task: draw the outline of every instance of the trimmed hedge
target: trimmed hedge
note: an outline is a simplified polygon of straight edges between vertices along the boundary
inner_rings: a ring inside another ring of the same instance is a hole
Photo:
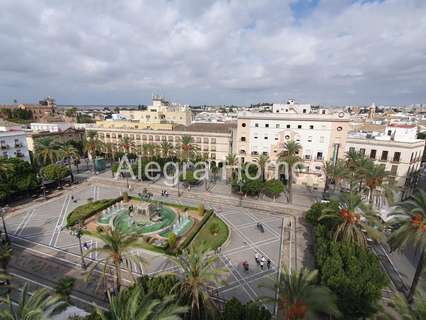
[[[209,210],[207,210],[200,222],[193,228],[187,236],[185,240],[181,243],[180,247],[181,249],[185,249],[191,242],[195,237],[201,229],[207,222],[210,217],[212,216],[214,211],[211,209]]]
[[[228,227],[224,221],[215,215],[212,215],[211,217],[204,225],[200,230],[194,239],[193,242],[194,245],[206,245],[209,249],[214,250],[221,246],[227,239],[230,231]],[[216,226],[217,230],[217,234],[213,235],[211,231],[212,226]]]
[[[104,199],[88,203],[80,206],[74,209],[67,217],[67,223],[66,228],[71,227],[75,225],[79,220],[83,222],[97,213],[109,207],[117,202],[122,200],[122,196],[114,199]]]

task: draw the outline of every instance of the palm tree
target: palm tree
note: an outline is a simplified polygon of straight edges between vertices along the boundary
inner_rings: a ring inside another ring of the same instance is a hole
[[[415,297],[415,301],[410,305],[404,295],[400,293],[396,293],[393,297],[391,301],[388,305],[391,309],[388,308],[380,311],[374,319],[381,320],[419,320],[426,319],[426,299],[418,291]]]
[[[110,160],[110,166],[112,169],[113,162],[115,159],[116,148],[114,144],[110,142],[106,142],[108,143],[104,143],[103,146],[102,150],[105,155],[106,158]],[[112,175],[114,178],[114,174],[112,171]]]
[[[265,170],[267,163],[268,165],[269,160],[269,156],[263,154],[259,156],[258,161],[257,161],[261,170],[262,177],[262,181],[265,181]]]
[[[155,154],[155,150],[156,148],[154,144],[150,143],[146,144],[143,144],[142,147],[142,152],[143,156],[149,159],[153,159],[152,158]]]
[[[274,285],[274,292],[278,292],[278,297],[270,298],[264,300],[278,302],[279,311],[284,312],[284,318],[288,320],[317,319],[320,314],[325,314],[338,317],[340,313],[336,305],[336,298],[329,288],[315,284],[318,274],[317,270],[311,271],[304,269],[300,271],[290,273],[286,271],[282,272],[278,281]]]
[[[48,290],[44,288],[36,290],[32,295],[29,294],[27,284],[25,284],[21,292],[20,298],[16,303],[11,300],[9,295],[7,298],[1,298],[0,301],[5,304],[5,308],[0,309],[0,319],[7,320],[25,320],[29,319],[34,320],[41,320],[48,319],[52,316],[64,310],[67,306],[65,302],[63,302],[59,296],[50,296]]]
[[[0,173],[0,177],[3,177],[2,178],[7,176],[7,174],[13,174],[14,168],[15,167],[11,164],[3,161],[1,161],[4,158],[0,159]]]
[[[185,313],[188,308],[183,306],[179,306],[174,303],[174,296],[166,296],[161,299],[155,299],[150,295],[144,294],[141,286],[137,286],[132,289],[122,290],[118,295],[111,298],[109,312],[105,313],[97,309],[97,314],[104,320],[174,320],[182,319],[178,315]]]
[[[182,152],[181,156],[183,161],[187,161],[191,158],[193,157],[197,150],[196,146],[193,144],[193,140],[192,136],[188,135],[183,135],[181,138],[181,143],[180,148]]]
[[[391,219],[390,224],[394,226],[399,226],[398,229],[393,232],[389,240],[389,244],[392,250],[402,250],[409,246],[415,248],[416,252],[420,254],[416,269],[408,295],[407,299],[411,303],[424,267],[426,256],[426,192],[419,190],[416,194],[406,201],[401,202],[396,205],[395,209],[391,214],[392,219]]]
[[[102,241],[104,246],[90,249],[86,252],[85,256],[90,255],[90,253],[95,252],[102,254],[103,258],[95,262],[89,270],[88,275],[100,264],[104,264],[103,272],[104,280],[107,272],[107,267],[109,263],[113,263],[116,274],[116,286],[117,290],[120,290],[122,281],[121,267],[121,263],[125,262],[128,266],[130,262],[134,262],[138,265],[144,262],[141,257],[132,253],[132,249],[143,249],[146,245],[143,240],[134,234],[121,232],[119,228],[112,230],[108,228],[106,232],[92,231],[94,232],[88,231],[83,234]]]
[[[163,141],[160,146],[161,149],[162,157],[167,159],[168,158],[171,156],[171,153],[173,149],[173,145],[169,142],[165,141]]]
[[[361,192],[363,182],[366,177],[367,173],[369,169],[374,163],[369,159],[362,153],[354,150],[350,150],[346,155],[346,165],[349,170],[351,174],[349,177],[350,183],[350,187],[352,190],[356,182],[359,182],[358,192]]]
[[[57,147],[52,138],[43,138],[38,140],[37,139],[35,146],[35,152],[37,160],[42,161],[40,162],[44,165],[51,163],[53,163],[57,160],[58,156],[58,152]]]
[[[365,177],[365,181],[367,188],[368,186],[369,193],[368,198],[370,203],[372,203],[374,198],[374,192],[378,187],[382,186],[384,182],[389,176],[389,172],[385,170],[385,166],[372,163],[371,165],[366,172]]]
[[[60,279],[56,285],[55,288],[55,293],[64,301],[68,303],[70,302],[70,296],[74,287],[76,279],[72,277],[65,277],[61,279]]]
[[[232,153],[229,153],[226,157],[226,164],[228,168],[228,165],[231,169],[231,174],[226,177],[231,176],[231,180],[233,180],[234,171],[234,167],[236,166],[238,162],[238,158],[237,158],[236,154]],[[227,180],[229,180],[228,178]]]
[[[329,187],[330,181],[330,180],[334,182],[333,189],[334,192],[336,189],[336,187],[340,185],[341,181],[349,175],[349,171],[346,167],[345,161],[341,159],[338,159],[334,165],[331,161],[327,161],[325,165],[325,172],[326,176],[325,191],[327,191]]]
[[[182,254],[176,257],[170,257],[182,271],[175,273],[170,273],[175,275],[180,279],[180,283],[175,287],[178,289],[180,297],[186,298],[191,300],[191,319],[200,319],[201,312],[201,308],[205,306],[209,310],[214,310],[213,305],[210,299],[209,292],[212,288],[212,284],[224,282],[219,279],[227,272],[224,268],[217,268],[218,256],[207,254],[207,248],[203,246],[198,246],[183,250]]]
[[[94,172],[96,171],[95,164],[96,153],[102,148],[102,143],[97,137],[97,132],[95,131],[88,131],[86,135],[85,146],[85,151],[89,154],[92,159],[93,170]]]
[[[363,247],[367,247],[367,235],[372,238],[378,241],[383,239],[383,235],[379,230],[381,226],[378,216],[375,213],[370,206],[365,205],[359,194],[352,192],[348,193],[339,193],[331,198],[339,203],[339,208],[332,207],[325,209],[319,219],[321,221],[330,221],[334,227],[334,241],[341,240],[356,244]]]
[[[73,164],[74,160],[79,159],[79,153],[77,149],[73,146],[68,144],[64,144],[66,145],[61,146],[58,151],[62,159],[67,159],[72,181],[74,181],[74,177],[72,171],[72,162]]]
[[[284,144],[284,151],[279,154],[279,159],[286,162],[288,166],[288,173],[287,180],[288,186],[287,186],[289,197],[289,202],[292,203],[293,199],[292,189],[293,177],[293,170],[295,165],[302,160],[298,155],[301,149],[302,148],[300,144],[295,141],[291,140],[293,141],[289,141]]]
[[[119,143],[120,147],[126,152],[124,153],[128,153],[132,150],[133,150],[135,146],[134,143],[129,137],[126,136],[122,138],[121,139]]]

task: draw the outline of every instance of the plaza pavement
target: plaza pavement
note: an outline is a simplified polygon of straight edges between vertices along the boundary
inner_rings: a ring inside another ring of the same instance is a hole
[[[226,203],[210,202],[207,194],[204,201],[207,207],[211,207],[228,225],[231,231],[229,244],[221,250],[217,267],[223,267],[228,271],[225,283],[218,286],[221,298],[228,299],[234,296],[243,302],[254,300],[274,293],[261,286],[278,276],[278,265],[287,264],[292,268],[296,266],[294,250],[296,238],[294,232],[296,227],[291,216],[272,214],[259,210],[235,206]],[[46,279],[56,280],[69,273],[77,276],[80,261],[78,240],[65,229],[66,217],[74,208],[87,202],[89,197],[95,200],[118,197],[126,189],[123,182],[109,181],[90,183],[91,178],[88,183],[81,184],[68,191],[64,191],[60,196],[16,210],[5,218],[13,242],[20,253],[12,262],[12,267],[20,271],[22,277],[34,277],[34,281],[42,282]],[[152,275],[165,271],[176,271],[174,264],[165,256],[146,251],[137,251],[148,262],[140,268],[133,266],[135,276],[142,273]],[[254,255],[257,252],[273,261],[271,269],[260,270],[254,261]],[[167,201],[188,205],[197,205],[200,201],[189,194],[184,197],[170,196]],[[79,282],[78,286],[84,301],[84,294],[96,296],[98,300],[102,300],[102,294],[91,292],[92,288]],[[67,266],[67,271],[48,267],[58,261]],[[31,254],[25,259],[36,261],[41,267],[35,268],[33,263],[20,260],[25,253]],[[93,254],[86,259],[90,264],[104,257]],[[102,245],[91,239],[83,237],[83,241],[94,247]],[[266,231],[262,234],[256,227],[257,222],[262,222]],[[241,263],[246,260],[250,265],[249,273],[244,271]],[[134,194],[142,191],[141,186],[134,184]],[[128,272],[124,280],[131,282],[131,276]],[[157,193],[153,198],[161,198]],[[77,202],[72,201],[72,195]]]

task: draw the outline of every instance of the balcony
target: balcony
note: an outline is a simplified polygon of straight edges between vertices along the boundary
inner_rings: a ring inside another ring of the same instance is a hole
[[[3,144],[2,143],[1,148],[3,150],[8,149],[11,147],[9,145]]]
[[[19,148],[23,147],[23,144],[21,143],[15,143],[15,148]]]
[[[16,157],[20,158],[24,158],[26,156],[22,153],[18,152],[17,154],[16,152]]]

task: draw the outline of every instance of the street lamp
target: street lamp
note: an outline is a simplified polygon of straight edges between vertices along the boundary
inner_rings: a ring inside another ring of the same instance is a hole
[[[10,244],[10,238],[9,238],[5,222],[4,217],[5,213],[6,214],[8,207],[7,205],[1,209],[1,216],[3,228],[3,230],[5,234],[5,239],[8,244]]]
[[[240,204],[238,205],[242,206],[242,201],[243,195],[242,188],[244,185],[244,184],[241,180],[238,182],[240,197]]]
[[[77,237],[79,242],[79,246],[81,258],[81,268],[85,271],[87,267],[84,258],[83,251],[81,242],[81,238],[83,233],[83,227],[80,221],[81,220],[79,220],[76,227],[71,231],[71,234]]]

